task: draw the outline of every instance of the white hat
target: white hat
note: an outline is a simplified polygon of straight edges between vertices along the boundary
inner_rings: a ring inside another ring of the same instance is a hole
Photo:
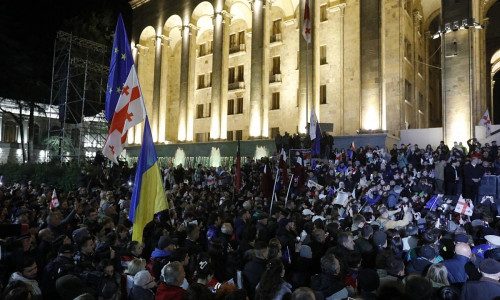
[[[489,244],[493,246],[500,247],[500,236],[494,235],[486,235],[485,238],[489,243]]]
[[[154,279],[151,275],[148,270],[142,270],[144,271],[140,271],[134,275],[134,285],[142,287],[146,289],[150,289],[150,288],[154,287],[155,283]]]
[[[315,216],[312,218],[312,222],[313,222],[318,219],[322,220],[323,221],[327,220],[323,217],[321,216]]]
[[[315,214],[309,209],[304,209],[302,212],[303,215],[306,216],[311,215],[311,216]]]

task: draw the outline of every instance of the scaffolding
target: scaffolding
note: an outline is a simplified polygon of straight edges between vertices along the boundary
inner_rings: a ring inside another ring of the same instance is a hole
[[[103,112],[105,104],[106,83],[109,67],[104,63],[109,61],[109,51],[104,45],[78,37],[69,33],[59,31],[54,42],[54,49],[50,105],[57,108],[59,113],[58,122],[52,118],[48,118],[48,139],[59,139],[59,148],[56,154],[46,151],[48,160],[57,158],[62,163],[71,160],[77,160],[79,164],[81,159],[90,158],[95,155],[95,151],[103,146],[107,131],[107,124]]]

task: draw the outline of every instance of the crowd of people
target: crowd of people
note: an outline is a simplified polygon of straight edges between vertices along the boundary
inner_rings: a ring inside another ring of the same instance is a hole
[[[481,194],[481,180],[484,175],[500,175],[500,161],[496,143],[482,145],[472,138],[466,146],[456,143],[450,147],[441,142],[435,149],[428,145],[422,148],[417,145],[394,145],[391,150],[370,146],[346,149],[324,146],[319,158],[304,157],[300,151],[256,160],[245,158],[241,166],[211,167],[201,165],[188,167],[168,165],[161,168],[169,209],[156,214],[143,230],[143,241],[131,241],[132,223],[127,219],[133,187],[129,183],[135,167],[117,165],[106,167],[95,177],[83,176],[76,191],[61,191],[42,184],[36,185],[31,182],[8,183],[8,174],[3,174],[4,185],[0,186],[0,225],[1,245],[0,272],[2,299],[127,299],[131,300],[222,299],[270,300],[277,299],[500,299],[500,226],[495,195]],[[465,203],[469,210],[456,209]],[[57,196],[58,205],[51,199]]]

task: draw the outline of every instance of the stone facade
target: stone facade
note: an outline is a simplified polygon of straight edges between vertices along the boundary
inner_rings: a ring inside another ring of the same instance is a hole
[[[464,141],[474,134],[472,129],[487,107],[485,86],[486,76],[483,65],[485,49],[484,33],[473,28],[441,35],[441,49],[447,49],[447,41],[456,39],[452,34],[469,37],[460,39],[465,50],[460,52],[460,64],[447,64],[447,56],[439,49],[440,43],[431,39],[441,22],[441,0],[309,0],[312,24],[312,40],[309,45],[301,35],[305,0],[232,0],[188,1],[134,0],[130,3],[134,10],[132,46],[155,142],[203,142],[214,140],[273,138],[277,132],[305,133],[310,110],[314,108],[320,123],[334,123],[333,135],[340,136],[383,131],[397,140],[402,129],[424,128],[443,125],[444,138]],[[469,16],[481,23],[492,1],[472,0]],[[129,131],[129,144],[140,144],[142,128]],[[469,73],[474,80],[470,86],[459,85]],[[465,120],[458,131],[455,122],[448,126],[448,120]]]

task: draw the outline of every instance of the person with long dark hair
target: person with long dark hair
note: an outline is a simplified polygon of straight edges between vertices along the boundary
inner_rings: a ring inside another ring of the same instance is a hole
[[[266,269],[262,275],[261,280],[257,286],[256,291],[255,300],[266,300],[270,299],[275,300],[282,300],[284,295],[291,294],[291,285],[284,280],[285,270],[283,264],[280,259],[271,259],[267,264]]]

